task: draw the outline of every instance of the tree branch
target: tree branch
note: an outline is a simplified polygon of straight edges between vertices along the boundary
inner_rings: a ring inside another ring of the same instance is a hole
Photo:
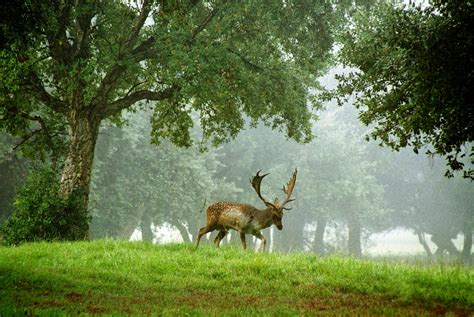
[[[47,92],[37,74],[32,70],[29,75],[29,85],[35,98],[40,101],[46,106],[57,112],[62,113],[66,113],[67,107],[63,101],[53,96]]]
[[[197,35],[205,29],[220,10],[219,8],[214,8],[209,14],[197,28],[193,30],[191,37],[191,41],[195,39]]]
[[[136,20],[136,21],[131,30],[125,42],[126,47],[129,52],[130,52],[135,44],[139,38],[139,34],[151,10],[152,4],[153,4],[153,0],[144,0],[143,5],[140,11],[140,13]]]
[[[153,42],[152,37],[142,43],[134,51],[133,47],[139,38],[139,33],[143,26],[150,12],[154,0],[144,0],[144,2],[139,15],[125,41],[125,49],[123,53],[118,56],[118,61],[110,67],[100,85],[94,99],[93,104],[98,105],[102,105],[106,104],[110,94],[115,88],[119,79],[127,69],[127,66],[122,62],[131,56],[133,57],[134,52],[139,55],[135,61],[136,62],[140,61],[142,50],[145,50],[151,46]],[[115,109],[112,109],[112,112],[116,113]],[[111,104],[105,107],[108,108]]]
[[[152,50],[152,46],[156,39],[155,35],[150,37],[137,46],[132,52],[133,57],[135,62],[139,62],[150,57],[154,55],[154,50]],[[190,42],[191,42],[195,39],[197,35],[205,29],[220,10],[219,8],[214,8],[208,15],[201,23],[201,24],[192,31]],[[198,1],[194,1],[196,2],[191,3],[192,6],[196,5]],[[145,3],[144,6],[145,8]]]
[[[144,60],[153,56],[154,52],[154,50],[152,50],[154,42],[156,41],[156,37],[152,36],[147,39],[141,43],[132,51],[133,61],[135,62],[139,62]]]
[[[63,4],[62,8],[54,8],[57,10],[55,19],[59,21],[57,29],[54,28],[46,30],[46,34],[50,47],[51,56],[56,60],[61,63],[70,66],[72,62],[72,58],[71,51],[72,47],[69,42],[66,32],[66,21],[68,21],[71,15],[72,8],[74,4],[74,0],[69,0]],[[49,17],[45,17],[45,19],[49,19]]]
[[[92,18],[95,16],[97,7],[95,2],[87,3],[83,0],[79,1],[80,7],[85,6],[89,9],[82,11],[82,14],[77,17],[76,22],[76,35],[72,49],[75,55],[73,59],[80,58],[87,58],[89,54],[89,37],[91,32],[92,22]]]
[[[137,102],[141,100],[149,100],[158,101],[167,99],[173,96],[178,89],[175,85],[164,90],[159,92],[147,90],[142,90],[136,91],[119,99],[118,99],[107,105],[102,113],[102,117],[105,118],[116,114],[122,110],[127,108]]]
[[[114,89],[118,80],[126,69],[127,68],[123,65],[116,64],[111,67],[102,81],[95,98],[94,99],[93,104],[99,105],[102,104],[102,105],[106,103],[111,91]]]
[[[13,146],[12,150],[15,151],[28,141],[30,139],[38,133],[42,131],[40,130],[35,130],[25,136],[27,137],[22,138],[20,141],[20,142]]]
[[[241,53],[237,51],[230,48],[227,48],[228,51],[233,54],[239,57],[244,63],[255,71],[264,71],[264,68],[258,65],[251,61],[247,58]]]
[[[20,112],[19,115],[24,118],[31,121],[35,121],[39,123],[41,127],[40,129],[34,130],[30,133],[17,144],[13,147],[13,150],[17,151],[16,150],[30,139],[37,134],[43,134],[45,137],[46,143],[49,148],[53,151],[54,151],[54,144],[48,127],[46,123],[41,116],[35,115],[33,115],[33,116],[23,112]]]

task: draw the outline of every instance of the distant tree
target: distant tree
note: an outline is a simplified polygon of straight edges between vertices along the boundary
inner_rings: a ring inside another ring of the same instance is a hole
[[[152,130],[153,142],[158,143],[161,138],[167,138],[177,145],[190,146],[192,142],[189,131],[193,124],[192,110],[199,114],[203,132],[202,139],[217,144],[235,136],[244,124],[242,117],[244,113],[255,122],[260,119],[272,127],[284,130],[287,136],[299,141],[308,141],[311,137],[309,101],[311,88],[318,89],[315,77],[323,71],[328,60],[333,40],[331,32],[341,16],[330,1],[311,3],[304,1],[164,1],[145,0],[128,2],[114,1],[95,1],[59,2],[27,1],[28,10],[12,12],[12,16],[22,16],[22,20],[13,20],[17,26],[34,14],[36,31],[21,30],[31,36],[26,41],[20,36],[9,39],[7,48],[1,50],[0,128],[12,134],[41,143],[43,148],[67,128],[69,145],[61,178],[60,191],[62,196],[80,195],[83,209],[87,207],[94,153],[101,122],[106,119],[117,119],[123,110],[147,100],[155,102]],[[34,123],[38,126],[33,131],[26,129]],[[36,139],[32,135],[45,137]]]
[[[336,117],[343,112],[347,112],[348,108],[331,107],[321,114],[320,119],[313,129],[316,138],[308,144],[298,144],[262,126],[252,130],[242,132],[235,140],[224,145],[220,151],[223,152],[222,158],[226,165],[218,174],[235,183],[244,190],[238,198],[241,202],[247,202],[258,206],[262,204],[249,184],[249,177],[259,169],[270,174],[262,184],[262,191],[272,198],[283,193],[280,188],[288,181],[288,175],[294,168],[298,168],[298,178],[294,193],[295,200],[292,204],[293,210],[285,212],[283,220],[284,230],[274,232],[272,244],[275,250],[284,251],[310,249],[323,255],[329,249],[325,233],[329,226],[335,223],[340,224],[345,232],[351,231],[349,244],[346,234],[344,250],[356,255],[361,255],[363,238],[386,227],[384,219],[387,211],[383,203],[383,188],[374,175],[375,163],[371,159],[369,153],[369,145],[364,142],[361,131],[350,121]],[[306,230],[310,225],[316,225],[316,232]]]
[[[379,170],[378,177],[386,189],[387,194],[385,198],[386,203],[392,212],[389,216],[394,227],[399,226],[412,230],[417,236],[420,243],[428,256],[441,255],[448,253],[452,256],[462,256],[466,263],[470,261],[472,246],[472,235],[474,223],[474,189],[471,184],[459,179],[445,179],[440,175],[443,168],[438,160],[430,161],[421,159],[406,151],[402,151],[396,156],[386,154],[381,156],[381,161],[383,160],[384,169]],[[462,250],[458,250],[452,240],[456,238],[460,232],[464,237],[464,244]],[[426,235],[431,235],[431,240],[437,247],[433,250]]]
[[[299,155],[302,172],[301,182],[305,183],[301,189],[304,207],[312,212],[316,220],[316,229],[313,240],[312,249],[319,254],[323,254],[327,251],[329,246],[324,235],[326,229],[331,223],[344,224],[347,242],[345,250],[351,255],[358,256],[362,255],[362,244],[365,237],[386,227],[385,219],[387,211],[383,201],[384,189],[375,176],[375,171],[378,163],[370,157],[370,148],[362,139],[363,132],[356,126],[357,122],[352,122],[346,118],[340,119],[348,109],[338,109],[328,106],[327,112],[322,115],[319,124],[313,131],[318,136],[313,142],[304,147],[304,154]]]
[[[193,235],[197,232],[202,216],[199,211],[203,209],[204,202],[225,195],[231,197],[239,190],[235,185],[215,176],[216,169],[220,164],[214,149],[201,154],[197,149],[181,149],[166,141],[161,143],[158,147],[150,144],[150,137],[147,133],[150,129],[150,112],[140,112],[126,115],[128,124],[122,128],[111,126],[102,127],[98,141],[91,188],[91,201],[93,220],[91,224],[91,234],[92,238],[103,237],[118,237],[128,239],[136,228],[140,229],[144,240],[153,241],[152,225],[158,226],[166,222],[177,228],[186,242],[190,242],[188,231]]]
[[[353,27],[345,29],[341,36],[340,62],[354,70],[340,76],[340,83],[335,92],[341,102],[349,96],[356,96],[355,104],[360,111],[360,119],[364,124],[374,126],[371,137],[397,150],[410,145],[416,153],[423,146],[429,145],[427,153],[434,153],[446,157],[448,167],[447,176],[453,175],[453,171],[464,170],[464,176],[474,179],[474,148],[471,142],[474,140],[474,91],[474,61],[471,53],[474,49],[474,3],[470,0],[434,0],[427,6],[402,6],[383,1],[372,10],[362,11],[355,15]],[[466,167],[466,154],[470,161]]]

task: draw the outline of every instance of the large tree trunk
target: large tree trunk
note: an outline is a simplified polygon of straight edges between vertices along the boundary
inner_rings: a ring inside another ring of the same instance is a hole
[[[87,213],[92,167],[95,147],[98,135],[100,120],[97,116],[94,116],[88,108],[80,110],[74,109],[68,113],[69,131],[69,148],[61,178],[60,193],[64,198],[74,198],[76,202],[74,212],[81,213]],[[82,232],[77,239],[87,239],[89,234],[89,226],[86,222],[82,227]]]
[[[349,254],[356,257],[360,257],[362,255],[361,248],[361,227],[359,219],[356,218],[358,217],[350,217],[348,225],[349,232],[348,237],[348,248]]]
[[[466,210],[464,214],[463,225],[462,232],[464,236],[464,241],[463,245],[462,254],[463,263],[467,265],[471,264],[471,256],[473,240],[472,231],[472,220],[473,222],[471,210]]]
[[[192,243],[192,240],[191,240],[187,229],[181,222],[177,221],[176,222],[172,224],[178,229],[182,238],[185,243]]]
[[[424,233],[420,230],[416,230],[416,233],[418,237],[418,239],[420,243],[423,247],[428,257],[432,257],[432,252],[429,246],[426,241]]]
[[[452,256],[459,256],[461,253],[457,249],[453,243],[451,238],[443,234],[433,234],[431,238],[431,241],[436,244],[438,248],[437,249],[435,253],[435,255],[439,256],[443,255],[444,251],[446,251]]]
[[[154,234],[151,228],[152,223],[151,219],[148,215],[144,214],[141,220],[140,226],[142,234],[142,240],[145,241],[152,242],[153,244]]]
[[[318,254],[322,256],[325,252],[324,241],[324,233],[326,228],[327,222],[327,217],[325,216],[319,216],[317,219],[317,225],[313,243],[313,251]]]
[[[273,242],[274,250],[282,252],[286,252],[303,250],[305,243],[304,233],[305,219],[304,215],[300,214],[296,215],[289,215],[283,218],[283,230],[274,230]]]
[[[129,222],[121,228],[120,229],[117,236],[118,238],[123,239],[130,240],[131,237],[137,227],[139,227],[140,224],[135,222]]]

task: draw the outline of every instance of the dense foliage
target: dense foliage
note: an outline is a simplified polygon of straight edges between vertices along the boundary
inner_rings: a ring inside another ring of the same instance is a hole
[[[457,1],[435,0],[427,6],[415,6],[413,1],[410,6],[399,6],[383,2],[374,9],[360,12],[355,16],[353,27],[346,29],[341,37],[342,46],[339,55],[342,62],[353,70],[339,77],[341,82],[336,92],[340,98],[355,94],[356,105],[360,110],[360,118],[363,123],[373,126],[372,137],[395,149],[410,146],[415,152],[427,145],[427,152],[445,156],[449,167],[447,175],[452,175],[453,171],[464,170],[464,176],[474,178],[474,171],[471,166],[474,161],[474,148],[471,143],[474,139],[474,115],[473,92],[474,64],[471,53],[474,49],[474,13],[472,1]]]
[[[11,196],[22,181],[26,169],[12,153],[12,147],[27,157],[42,160],[56,169],[66,164],[61,176],[45,171],[35,172],[14,200],[16,212],[6,227],[8,242],[82,238],[88,235],[86,208],[92,216],[91,237],[128,238],[138,228],[144,240],[159,241],[155,228],[170,225],[188,243],[205,221],[204,207],[217,200],[232,200],[262,206],[248,180],[259,169],[272,173],[262,185],[262,191],[271,198],[282,194],[281,189],[296,166],[299,171],[293,210],[285,213],[283,232],[264,232],[274,250],[312,250],[320,254],[342,251],[359,257],[372,233],[400,226],[415,231],[428,254],[460,254],[452,241],[461,231],[464,235],[464,257],[471,257],[473,220],[473,186],[459,181],[449,183],[434,176],[441,171],[437,159],[429,163],[404,151],[398,157],[361,140],[368,130],[359,126],[352,109],[329,106],[321,113],[314,97],[319,88],[316,78],[327,68],[334,32],[350,1],[339,1],[342,6],[298,1],[222,1],[138,2],[83,2],[46,5],[40,1],[27,1],[2,11],[1,75],[0,98],[0,129],[11,135],[0,135],[1,221],[11,214]],[[431,141],[436,152],[448,155],[452,169],[465,168],[469,177],[469,166],[461,166],[462,142],[470,140],[472,108],[468,98],[470,80],[449,72],[470,71],[469,60],[461,70],[455,58],[444,58],[468,49],[470,33],[466,29],[471,13],[464,4],[456,7],[437,1],[433,7],[396,9],[384,3],[370,14],[356,13],[355,27],[346,29],[342,37],[341,58],[359,70],[343,76],[338,92],[342,95],[359,92],[358,104],[364,124],[377,123],[373,136],[397,149],[411,145],[417,150]],[[72,193],[82,194],[76,206],[69,198]],[[453,76],[461,80],[456,87],[447,87]],[[315,134],[317,138],[303,146],[287,139],[308,142]],[[315,113],[320,119],[315,127],[310,126]],[[431,60],[437,54],[447,53],[441,59]],[[451,31],[453,42],[445,43]],[[23,26],[19,20],[31,17]]]
[[[287,1],[151,1],[111,1],[50,2],[28,1],[13,9],[2,12],[6,17],[1,30],[6,41],[1,50],[0,129],[23,139],[25,145],[31,142],[50,153],[60,153],[66,157],[61,177],[60,194],[66,197],[78,192],[82,193],[81,210],[87,209],[95,147],[100,125],[106,118],[118,123],[123,109],[136,110],[141,102],[148,100],[154,103],[151,134],[154,144],[167,139],[180,146],[189,146],[193,144],[190,132],[194,122],[191,115],[198,114],[202,133],[198,143],[202,146],[221,143],[235,137],[244,126],[244,113],[254,125],[259,121],[284,132],[287,137],[303,142],[311,139],[311,106],[319,107],[312,96],[319,87],[315,78],[325,70],[329,60],[334,30],[343,15],[331,1],[306,2],[297,0]],[[344,7],[351,1],[343,1]]]
[[[74,195],[67,198],[61,197],[58,193],[59,187],[58,176],[56,172],[46,167],[39,167],[30,173],[24,185],[19,189],[15,195],[13,204],[14,210],[12,215],[2,226],[3,237],[6,243],[15,245],[26,242],[33,241],[74,240],[83,239],[84,227],[88,225],[89,219],[86,213],[80,214],[77,211],[77,202]]]
[[[235,198],[235,194],[241,190],[232,183],[216,175],[216,171],[223,163],[214,149],[201,153],[196,148],[186,149],[179,148],[166,141],[157,146],[150,145],[150,137],[147,133],[150,127],[149,111],[126,116],[129,124],[121,129],[111,126],[104,126],[99,137],[92,182],[91,199],[93,221],[91,225],[92,237],[118,237],[129,238],[137,227],[141,229],[144,240],[152,241],[154,237],[151,227],[166,222],[179,229],[184,240],[189,243],[188,230],[194,234],[205,203],[222,197]]]

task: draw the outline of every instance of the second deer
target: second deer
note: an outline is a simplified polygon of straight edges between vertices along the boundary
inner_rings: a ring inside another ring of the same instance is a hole
[[[294,200],[291,196],[296,183],[297,170],[296,169],[286,186],[282,189],[286,195],[285,199],[282,203],[276,198],[273,203],[268,201],[261,195],[260,186],[263,178],[269,174],[260,175],[260,170],[250,181],[259,198],[265,203],[267,209],[259,209],[249,204],[229,202],[218,202],[211,205],[207,208],[207,224],[199,230],[196,247],[198,247],[202,236],[207,233],[218,229],[219,232],[214,241],[215,247],[219,247],[220,243],[230,229],[236,230],[240,235],[241,242],[244,249],[247,247],[245,235],[250,233],[262,241],[261,250],[265,250],[266,242],[265,238],[260,231],[274,224],[281,231],[283,227],[282,220],[284,210],[290,210],[285,205]]]

